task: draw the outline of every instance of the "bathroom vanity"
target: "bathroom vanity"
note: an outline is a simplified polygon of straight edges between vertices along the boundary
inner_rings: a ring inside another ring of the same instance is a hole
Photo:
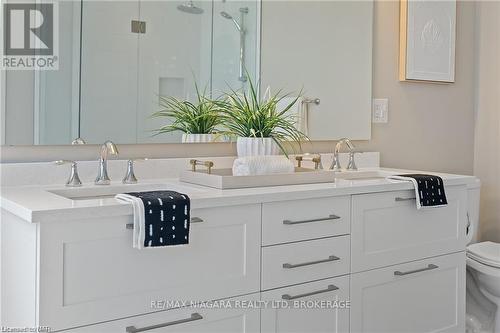
[[[163,188],[187,193],[192,200],[190,245],[169,248],[137,250],[132,248],[132,231],[126,227],[132,222],[132,207],[118,202],[111,195],[123,191],[123,185],[111,185],[102,190],[91,184],[73,189],[51,186],[19,186],[2,188],[1,259],[1,326],[48,326],[55,330],[68,330],[72,332],[350,332],[463,332],[465,328],[465,251],[468,222],[468,189],[478,181],[474,177],[443,174],[449,203],[446,207],[417,210],[411,183],[385,180],[386,175],[407,172],[403,170],[377,169],[365,178],[344,176],[333,183],[222,190],[181,183],[175,179],[147,181],[127,187],[130,191]],[[338,306],[327,308],[286,308],[300,301],[324,301]],[[223,302],[198,305],[191,302],[216,300]],[[266,301],[281,305],[275,306],[262,306]]]

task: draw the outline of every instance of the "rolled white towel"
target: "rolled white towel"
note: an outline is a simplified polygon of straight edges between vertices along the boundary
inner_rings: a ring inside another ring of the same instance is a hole
[[[242,157],[235,160],[233,164],[233,176],[239,176],[262,175],[281,173],[294,173],[294,165],[289,159],[284,156],[274,155],[270,155],[268,156],[252,156]]]

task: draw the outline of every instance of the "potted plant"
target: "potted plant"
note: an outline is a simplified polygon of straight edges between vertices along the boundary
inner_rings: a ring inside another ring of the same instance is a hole
[[[180,100],[171,96],[160,96],[160,111],[154,113],[151,117],[166,117],[172,119],[172,122],[155,130],[156,135],[175,131],[179,131],[183,133],[182,140],[183,143],[202,142],[210,142],[215,141],[218,126],[222,124],[221,109],[219,104],[205,97],[199,90],[197,85],[195,84],[197,99],[196,103],[184,100]]]
[[[298,101],[299,97],[296,98],[283,109],[279,111],[277,107],[280,101],[289,95],[280,95],[280,92],[274,95],[268,94],[263,98],[258,97],[257,87],[253,83],[248,75],[249,88],[247,92],[237,92],[231,89],[231,93],[227,93],[224,101],[216,103],[220,106],[226,134],[233,137],[237,137],[237,152],[239,157],[261,155],[277,155],[281,152],[286,155],[286,151],[283,145],[287,142],[294,142],[300,145],[300,141],[307,140],[307,136],[300,131],[296,126],[297,120],[296,116],[287,114],[291,107]]]

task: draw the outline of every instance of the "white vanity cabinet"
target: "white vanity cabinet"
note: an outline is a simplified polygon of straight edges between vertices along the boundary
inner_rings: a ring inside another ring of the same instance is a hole
[[[362,191],[321,197],[314,189],[302,199],[271,201],[242,201],[246,204],[216,205],[192,210],[191,216],[196,218],[191,225],[190,244],[185,246],[138,250],[132,248],[132,231],[126,227],[132,222],[132,216],[123,214],[67,220],[64,214],[39,223],[28,223],[2,209],[1,239],[2,279],[0,318],[2,326],[49,326],[54,330],[71,330],[75,332],[226,332],[236,333],[259,332],[286,333],[293,332],[352,333],[427,332],[461,332],[465,326],[465,253],[467,221],[467,185],[447,186],[448,206],[416,210],[414,190]],[[191,302],[231,299],[260,301],[261,308],[200,308],[189,306]],[[153,305],[163,301],[170,301],[161,310]]]

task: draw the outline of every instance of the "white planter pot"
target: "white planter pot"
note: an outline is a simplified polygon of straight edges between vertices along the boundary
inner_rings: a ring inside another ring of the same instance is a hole
[[[279,147],[276,143],[272,138],[259,138],[237,137],[237,151],[238,157],[252,156],[273,155],[279,155],[280,151]]]
[[[214,142],[215,136],[214,134],[188,134],[184,133],[182,136],[182,143],[203,143]]]

